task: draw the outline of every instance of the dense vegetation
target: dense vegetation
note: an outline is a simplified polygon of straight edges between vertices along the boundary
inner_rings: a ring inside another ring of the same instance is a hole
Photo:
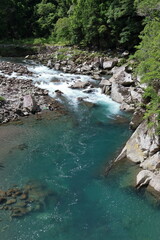
[[[160,113],[160,94],[159,90],[160,82],[160,4],[159,0],[108,0],[104,1],[100,0],[6,0],[0,2],[0,40],[5,39],[9,39],[40,38],[41,42],[46,41],[54,43],[60,43],[92,48],[93,49],[126,49],[133,50],[137,44],[137,50],[134,56],[138,64],[137,71],[142,77],[142,81],[148,84],[145,94],[146,99],[148,99],[146,118],[149,118],[156,113],[159,119]]]
[[[0,12],[1,16],[0,21],[0,39],[5,38],[15,39],[35,37],[36,38],[48,38],[54,42],[59,42],[97,48],[114,48],[116,47],[131,48],[138,43],[138,37],[139,33],[142,29],[142,22],[143,16],[138,16],[133,0],[109,0],[105,1],[99,0],[7,0],[0,2]]]
[[[159,0],[154,0],[151,2],[148,0],[144,0],[140,1],[136,0],[135,3],[137,6],[137,11],[139,15],[145,16],[144,23],[145,27],[140,36],[141,41],[134,56],[137,61],[137,72],[142,76],[142,82],[146,83],[147,85],[144,96],[147,101],[145,118],[149,120],[149,125],[153,125],[152,117],[156,114],[158,122],[158,130],[160,134],[160,4]]]

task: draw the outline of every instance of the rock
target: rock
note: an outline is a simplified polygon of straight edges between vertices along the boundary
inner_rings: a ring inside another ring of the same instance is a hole
[[[113,68],[118,62],[118,60],[116,59],[112,59],[114,60],[104,61],[103,64],[103,69],[108,69],[109,70]]]
[[[15,199],[10,199],[9,200],[8,199],[6,203],[4,204],[9,205],[16,203],[17,200]]]
[[[72,87],[70,88],[75,89],[84,88],[90,85],[90,83],[89,82],[85,82],[79,81],[74,84],[70,86]]]
[[[158,174],[154,174],[151,179],[149,183],[149,185],[157,191],[160,192],[160,173]]]
[[[17,202],[15,206],[16,208],[20,208],[18,207],[22,208],[26,207],[27,203],[25,202]]]
[[[85,93],[93,93],[95,90],[91,88],[88,89],[82,91]]]
[[[132,66],[128,65],[125,67],[125,71],[128,73],[132,73],[133,71],[133,70]]]
[[[55,70],[60,70],[61,63],[60,65],[60,63],[56,63],[54,66]]]
[[[6,203],[7,199],[8,198],[2,197],[0,197],[0,204],[2,204]]]
[[[84,105],[90,108],[94,107],[95,106],[97,105],[95,103],[83,100],[82,102],[83,104]]]
[[[149,157],[153,155],[155,153],[160,150],[159,138],[156,133],[156,127],[148,128],[147,121],[143,121],[135,131],[127,142],[125,147],[124,150],[122,150],[123,153],[125,149],[125,156],[123,157],[127,158],[132,161],[137,163],[141,163]]]
[[[146,170],[143,170],[139,172],[137,176],[136,185],[137,188],[139,188],[145,185],[147,185],[152,178],[154,174],[150,171]]]
[[[12,209],[11,217],[20,217],[27,214],[28,212],[27,208],[17,207],[16,207]]]
[[[59,90],[55,90],[55,93],[59,96],[63,95],[63,92]]]
[[[89,65],[84,65],[81,67],[81,71],[84,72],[91,71],[91,66]]]
[[[138,90],[139,89],[133,90],[131,88],[131,93],[130,91],[132,100],[134,103],[140,103],[138,104],[142,103],[142,99],[143,91],[139,93]]]
[[[124,97],[121,92],[119,84],[118,84],[115,82],[113,82],[111,88],[111,96],[112,100],[113,100],[119,103],[122,103],[124,99]]]
[[[128,87],[134,84],[134,81],[132,79],[132,75],[124,71],[123,74],[124,74],[124,78],[122,80],[121,78],[121,83],[123,86],[127,86]]]
[[[123,101],[120,107],[121,110],[128,112],[133,112],[135,108],[134,104],[129,104],[124,101]]]
[[[47,67],[52,68],[53,66],[52,61],[50,60],[48,60]]]
[[[23,99],[23,108],[30,111],[30,112],[35,113],[37,111],[38,107],[36,103],[34,98],[30,95],[25,95]]]
[[[143,109],[139,107],[134,111],[134,115],[133,113],[132,118],[130,124],[131,129],[135,130],[140,124],[143,120],[144,112],[145,112],[144,109]]]
[[[153,156],[147,158],[145,161],[140,164],[140,168],[141,167],[144,169],[152,171],[155,170],[159,170],[160,168],[160,152],[155,153]]]
[[[95,74],[94,74],[92,78],[99,81],[99,80],[103,79],[99,76],[101,75]]]
[[[111,90],[111,86],[103,86],[102,90],[102,94],[103,93],[107,95],[110,95]]]
[[[0,197],[2,197],[6,196],[6,192],[2,190],[0,190]]]
[[[111,86],[111,82],[110,81],[106,79],[102,79],[100,83],[99,84],[100,87],[107,86]]]
[[[26,200],[28,197],[29,196],[25,193],[23,193],[20,198],[22,200]]]
[[[125,51],[122,53],[122,57],[127,57],[129,55],[129,51],[125,50],[127,51]]]

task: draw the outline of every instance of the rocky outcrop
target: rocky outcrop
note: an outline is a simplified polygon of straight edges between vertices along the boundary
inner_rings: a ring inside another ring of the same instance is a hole
[[[157,133],[156,128],[155,126],[151,127],[148,127],[147,121],[143,121],[135,131],[131,137],[127,142],[124,148],[119,156],[117,157],[116,161],[119,161],[126,158],[134,162],[140,166],[143,170],[141,170],[137,176],[137,187],[140,188],[141,186],[148,185],[153,188],[157,191],[160,191],[160,139]],[[151,120],[156,123],[156,119],[155,118]]]

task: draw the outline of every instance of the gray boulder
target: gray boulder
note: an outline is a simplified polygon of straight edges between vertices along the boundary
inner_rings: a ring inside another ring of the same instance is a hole
[[[36,102],[34,98],[30,95],[25,95],[23,98],[23,109],[27,110],[24,112],[28,111],[32,113],[35,113],[38,109],[38,107]]]
[[[118,59],[111,59],[113,60],[104,61],[103,64],[103,69],[108,70],[112,69],[118,62]]]
[[[70,88],[75,89],[79,89],[84,88],[90,85],[90,83],[85,81],[86,82],[79,81],[74,84],[70,86],[72,87]]]

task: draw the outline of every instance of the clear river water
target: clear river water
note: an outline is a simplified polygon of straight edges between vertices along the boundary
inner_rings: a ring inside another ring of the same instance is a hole
[[[1,138],[0,151],[1,164],[0,173],[0,188],[5,190],[11,187],[15,184],[21,187],[30,182],[43,184],[49,190],[54,192],[54,196],[48,198],[41,209],[35,212],[32,212],[24,217],[10,219],[8,211],[1,211],[0,220],[0,240],[116,240],[160,240],[160,215],[159,208],[143,191],[137,192],[132,185],[133,176],[137,170],[133,164],[126,163],[117,167],[105,177],[105,169],[118,153],[131,134],[128,122],[129,116],[119,110],[119,105],[106,96],[101,94],[101,90],[96,87],[92,93],[86,93],[81,90],[73,90],[68,87],[76,80],[89,80],[95,82],[88,76],[81,76],[62,73],[49,69],[43,66],[24,62],[33,73],[33,81],[41,87],[49,90],[51,96],[55,96],[54,91],[58,89],[64,92],[64,99],[58,99],[66,106],[68,113],[64,115],[57,115],[52,112],[47,114],[45,118],[40,121],[35,120],[34,116],[23,121],[23,124],[12,124],[4,126],[0,126],[0,134]],[[87,97],[87,101],[94,103],[94,106],[78,104],[77,97]],[[127,120],[121,122],[117,121],[117,114]]]

